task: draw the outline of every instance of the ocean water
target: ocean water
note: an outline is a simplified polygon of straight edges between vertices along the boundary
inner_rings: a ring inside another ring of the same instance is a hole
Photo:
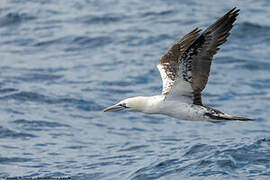
[[[242,1],[232,0],[227,1],[153,0],[102,0],[56,0],[1,0],[0,13],[0,166],[0,177],[39,177],[66,176],[75,179],[130,179],[134,180],[153,179],[266,179],[270,177],[270,33],[270,3],[266,0],[259,1],[251,0]],[[151,95],[160,94],[162,86],[156,64],[161,57],[176,41],[196,27],[205,28],[235,6],[242,9],[229,38],[215,57],[207,87],[203,93],[203,103],[231,114],[253,118],[253,122],[225,122],[219,123],[183,121],[161,115],[146,115],[138,113],[103,113],[102,109],[125,98],[140,95]]]

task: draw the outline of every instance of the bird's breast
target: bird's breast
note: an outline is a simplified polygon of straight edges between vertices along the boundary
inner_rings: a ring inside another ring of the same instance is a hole
[[[204,120],[205,119],[205,115],[206,110],[204,107],[192,104],[184,103],[185,102],[171,101],[164,101],[164,103],[160,106],[162,107],[160,110],[161,114],[163,114],[174,117],[175,118],[183,120],[200,121]]]

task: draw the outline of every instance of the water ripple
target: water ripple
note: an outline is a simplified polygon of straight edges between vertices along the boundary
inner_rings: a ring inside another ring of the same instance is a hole
[[[206,152],[208,153],[216,148],[214,146],[210,146],[205,144],[197,144],[193,146],[183,155],[186,156],[193,156],[193,157],[199,154],[201,154]],[[204,155],[206,154],[202,154]]]
[[[15,123],[17,125],[22,126],[24,130],[30,130],[35,131],[48,130],[45,128],[51,128],[49,129],[54,128],[63,127],[67,127],[67,128],[71,126],[67,124],[65,124],[54,122],[41,121],[37,120],[34,121],[22,119],[17,119],[19,120],[14,120],[13,123]]]
[[[0,17],[0,25],[1,27],[13,25],[21,23],[21,22],[35,19],[35,17],[24,13],[18,14],[20,13],[9,13],[4,16],[5,17]]]
[[[39,73],[26,73],[28,74],[24,74],[23,76],[16,77],[16,79],[23,81],[39,82],[40,81],[49,81],[56,80],[62,78],[62,76],[60,75],[47,74],[43,73],[45,74]]]
[[[99,105],[95,102],[90,100],[88,101],[82,99],[68,98],[55,98],[51,97],[36,93],[31,92],[27,92],[23,91],[24,92],[21,92],[5,95],[1,97],[0,98],[0,99],[5,100],[11,100],[11,99],[19,101],[23,101],[38,102],[50,104],[60,104],[71,105],[75,106],[79,109],[87,111],[91,110],[92,111],[99,111],[103,109],[103,107]]]
[[[75,19],[74,22],[79,22],[77,21],[87,24],[103,24],[116,23],[123,20],[126,17],[121,14],[104,14],[102,15],[89,15],[81,17]]]
[[[141,16],[143,17],[147,17],[150,16],[156,18],[157,16],[161,16],[172,15],[173,12],[175,12],[171,10],[167,10],[165,11],[155,12],[155,11],[143,13]]]
[[[150,146],[146,145],[135,145],[137,146],[133,146],[119,150],[120,151],[136,151],[142,149],[144,149]]]
[[[13,163],[24,162],[28,162],[33,160],[30,158],[26,158],[14,157],[10,158],[6,157],[0,157],[0,163],[6,164],[9,163]]]
[[[8,129],[1,126],[0,127],[0,138],[23,138],[21,139],[30,138],[36,137],[38,136],[29,133],[19,132]]]
[[[237,33],[236,31],[237,37],[242,38],[250,38],[252,37],[254,39],[264,37],[262,36],[270,37],[269,33],[266,33],[270,31],[270,26],[261,26],[261,25],[248,22],[244,22],[239,24],[239,30]]]

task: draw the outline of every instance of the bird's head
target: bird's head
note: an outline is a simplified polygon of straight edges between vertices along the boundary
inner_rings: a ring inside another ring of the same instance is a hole
[[[132,97],[134,98],[129,98],[121,101],[118,103],[114,105],[104,109],[104,112],[113,111],[136,111],[143,112],[145,108],[146,103],[148,98],[146,97]]]

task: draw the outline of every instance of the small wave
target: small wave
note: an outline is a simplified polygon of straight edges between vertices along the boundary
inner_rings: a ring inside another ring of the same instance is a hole
[[[119,164],[115,161],[105,161],[107,162],[102,162],[94,163],[86,165],[86,167],[84,168],[89,169],[97,169],[95,168],[106,166],[115,165]]]
[[[174,143],[182,141],[181,140],[181,139],[173,137],[164,137],[160,139],[161,141],[169,143]]]
[[[41,120],[34,121],[22,119],[17,119],[19,120],[14,120],[13,123],[17,124],[15,125],[20,125],[22,126],[24,130],[29,130],[40,131],[45,129],[43,128],[49,128],[66,127],[70,127],[70,125],[54,122],[40,121]]]
[[[51,73],[62,72],[67,70],[67,68],[61,67],[56,67],[42,68],[38,67],[40,68],[31,68],[31,71],[34,72],[47,74]]]
[[[266,33],[270,31],[270,27],[268,26],[264,26],[257,24],[256,24],[249,22],[242,22],[244,23],[240,23],[239,26],[239,30],[244,33],[254,33],[255,36],[257,34],[258,36],[258,31],[261,32],[262,32]]]
[[[14,39],[3,41],[2,44],[10,45],[13,46],[15,45],[24,47],[30,45],[28,44],[32,44],[34,40],[30,38],[26,38],[22,37],[17,39],[14,40]]]
[[[65,37],[61,37],[48,40],[42,40],[34,44],[33,45],[33,46],[38,47],[52,46],[61,44],[68,48],[63,49],[66,51],[76,51],[85,48],[93,48],[102,47],[106,45],[111,44],[113,40],[112,39],[110,36],[97,36],[93,37],[85,36],[63,36]]]
[[[235,64],[244,63],[247,61],[243,59],[238,59],[231,56],[222,56],[224,57],[219,57],[215,58],[215,63],[218,64]]]
[[[24,21],[26,21],[31,20],[36,18],[34,17],[24,13],[21,14],[17,13],[9,13],[4,16],[5,17],[0,17],[0,25],[1,27],[6,26],[18,24]]]
[[[177,160],[179,159],[169,159],[171,160],[166,160],[159,163],[154,166],[157,168],[164,168],[171,165],[172,164],[179,161]]]
[[[1,125],[0,127],[0,138],[24,138],[22,139],[27,138],[29,138],[38,137],[34,135],[29,133],[19,132],[14,131],[3,127]]]
[[[101,85],[106,86],[123,86],[124,87],[132,85],[132,82],[128,81],[103,81],[101,84]]]
[[[137,146],[132,146],[124,149],[120,149],[119,152],[124,151],[135,151],[149,147],[148,145],[135,145]]]
[[[0,164],[12,163],[25,162],[29,162],[33,160],[29,158],[27,158],[13,157],[0,157]]]
[[[0,97],[0,99],[4,99],[7,100],[11,99],[23,101],[27,101],[42,102],[50,102],[50,99],[47,97],[43,95],[37,93],[31,92],[21,91],[23,92],[19,92],[15,93]]]
[[[152,45],[156,43],[159,43],[164,40],[171,40],[172,38],[167,34],[162,34],[158,36],[150,36],[141,40],[136,44],[133,44],[137,46],[138,45],[143,46],[144,44],[144,46],[148,45]]]
[[[87,148],[87,146],[77,145],[78,146],[73,146],[63,147],[66,149],[82,149]]]
[[[152,81],[152,79],[158,77],[159,75],[157,71],[153,70],[150,70],[144,73],[141,73],[135,76],[133,75],[129,75],[127,76],[130,83],[135,85],[146,84]]]
[[[38,93],[22,91],[23,92],[19,92],[11,94],[10,94],[0,97],[0,99],[5,100],[9,100],[11,99],[19,101],[27,101],[43,103],[52,104],[66,104],[63,106],[74,106],[78,109],[86,111],[99,111],[103,109],[104,108],[95,102],[90,100],[88,101],[80,99],[72,98],[56,98],[43,95]]]
[[[244,64],[240,66],[244,69],[246,69],[252,71],[262,70],[263,71],[269,71],[270,69],[270,63],[255,61],[253,62],[249,61],[251,62],[247,62]],[[237,69],[240,67],[235,67],[235,69]]]
[[[39,73],[30,73],[17,77],[16,78],[16,79],[27,82],[36,82],[51,81],[56,80],[62,78],[62,76],[60,75],[47,74],[43,73],[45,74]]]
[[[202,153],[209,153],[210,151],[215,149],[215,147],[213,146],[208,145],[204,144],[197,144],[193,146],[183,155],[186,156],[195,156],[199,154],[200,155],[205,155]]]
[[[219,167],[224,168],[236,169],[237,167],[234,161],[229,159],[225,159],[223,160],[217,160],[216,163]]]
[[[72,37],[68,36],[64,36],[66,37],[61,37],[52,39],[50,40],[46,40],[40,41],[34,44],[33,45],[33,46],[38,47],[42,47],[54,45],[61,44],[70,44],[72,40]]]
[[[161,177],[166,176],[173,173],[182,171],[186,168],[176,168],[180,163],[181,165],[181,161],[177,159],[168,159],[170,160],[165,160],[158,163],[153,164],[149,166],[141,168],[132,174],[131,177],[132,180],[141,179],[157,179]]]
[[[245,42],[250,40],[252,43],[253,44],[256,42],[261,42],[270,39],[270,27],[268,26],[263,26],[261,25],[248,22],[243,22],[238,25],[238,31],[234,32],[234,35],[239,38],[245,40]]]
[[[74,19],[74,22],[81,22],[85,24],[104,24],[115,23],[120,21],[124,19],[125,19],[125,15],[124,17],[123,14],[105,14],[103,15],[89,15],[81,17]]]
[[[246,84],[254,88],[255,89],[257,89],[270,88],[270,79],[258,79],[247,83]]]
[[[170,10],[167,10],[158,12],[151,11],[153,12],[147,12],[142,14],[141,17],[150,17],[148,16],[152,17],[156,17],[155,18],[158,16],[163,16],[170,15],[174,13],[174,11]]]
[[[107,88],[104,90],[105,89],[100,89],[100,91],[102,91],[107,92],[105,94],[109,96],[111,94],[119,94],[123,95],[132,93],[135,91],[133,90],[128,90],[116,88],[115,89],[113,88]]]
[[[270,161],[270,149],[269,151],[270,143],[270,139],[268,138],[264,138],[256,141],[250,145],[245,145],[241,147],[234,149],[228,149],[216,153],[218,156],[223,155],[221,156],[232,157],[238,165],[238,167],[242,167],[246,165],[253,164],[258,164],[264,165],[269,163]]]
[[[86,111],[99,111],[103,109],[104,108],[95,102],[90,100],[88,101],[86,101],[81,99],[69,98],[62,98],[60,99],[54,100],[53,103],[57,103],[55,104],[61,103],[69,105],[69,104],[74,106],[78,109]]]
[[[107,36],[98,36],[94,37],[82,36],[78,36],[80,37],[76,37],[73,39],[73,43],[76,44],[77,44],[81,46],[94,47],[103,46],[112,42],[112,41],[111,37]]]
[[[103,47],[107,45],[112,43],[112,38],[108,36],[99,36],[93,37],[83,36],[80,36],[72,38],[72,41],[68,44],[70,44],[70,47],[63,49],[67,52],[70,52],[77,51],[85,49],[89,50],[89,48],[94,48]]]
[[[116,156],[112,156],[100,158],[98,159],[102,160],[108,160],[123,159],[130,159],[134,157],[134,155],[120,155]]]
[[[134,132],[144,132],[147,130],[145,129],[133,127],[131,128],[120,128],[121,131],[125,131]]]
[[[11,92],[18,91],[17,89],[13,88],[2,88],[4,89],[0,89],[0,94],[3,94]]]

